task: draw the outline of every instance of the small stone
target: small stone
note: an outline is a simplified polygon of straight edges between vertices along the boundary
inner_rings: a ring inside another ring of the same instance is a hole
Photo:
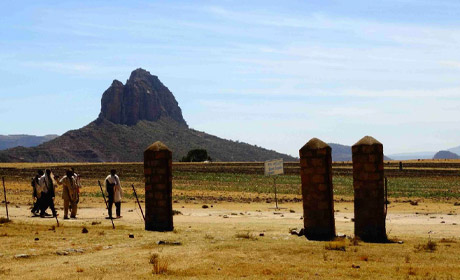
[[[33,240],[38,241],[39,241],[39,238],[38,237]]]
[[[361,267],[358,265],[352,264],[352,268],[360,269],[359,268]]]
[[[205,209],[209,208],[209,206],[207,205],[202,205],[202,208]]]
[[[84,234],[88,233],[88,229],[85,227],[83,227],[82,232]]]
[[[131,209],[129,210],[127,211],[129,212],[133,212],[135,210]]]
[[[163,245],[167,243],[166,242],[162,240],[160,240],[156,242],[158,246],[159,245]]]
[[[444,222],[446,221],[441,221],[442,224],[446,223]]]
[[[229,218],[228,215],[223,215],[223,218]]]
[[[18,254],[16,255],[15,256],[16,259],[23,258],[28,258],[31,256],[27,254]]]
[[[401,241],[396,242],[399,244],[403,244],[404,242],[400,240]]]
[[[64,250],[59,250],[61,251],[56,251],[56,254],[59,255],[69,255],[69,252]]]
[[[114,247],[110,245],[109,246],[105,246],[104,245],[103,250],[111,249]]]
[[[90,224],[93,225],[97,225],[102,223],[98,221],[94,221]]]
[[[264,233],[260,233],[260,234],[258,235],[262,237],[266,235]]]
[[[134,234],[129,234],[129,238],[134,238]]]
[[[290,213],[295,213],[295,210],[290,209],[290,211],[289,209]]]

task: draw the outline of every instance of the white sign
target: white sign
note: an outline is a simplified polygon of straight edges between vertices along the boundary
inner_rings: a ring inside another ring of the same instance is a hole
[[[269,176],[276,175],[284,174],[283,159],[276,159],[278,160],[274,160],[266,161],[264,165],[265,169],[265,176]]]

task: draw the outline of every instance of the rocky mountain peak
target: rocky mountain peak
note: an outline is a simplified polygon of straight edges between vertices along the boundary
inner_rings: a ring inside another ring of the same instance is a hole
[[[162,118],[168,118],[173,120],[182,125],[187,126],[186,122],[183,117],[181,110],[174,96],[169,90],[158,78],[142,68],[138,68],[132,72],[125,85],[118,80],[114,80],[112,84],[104,93],[101,102],[101,112],[98,118],[103,118],[117,124],[134,125],[141,120],[156,121]]]

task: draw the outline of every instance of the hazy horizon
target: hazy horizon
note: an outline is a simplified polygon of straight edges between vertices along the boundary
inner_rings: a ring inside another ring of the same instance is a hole
[[[352,145],[365,135],[371,135],[384,144],[385,154],[446,150],[460,145],[460,53],[456,50],[460,40],[459,3],[455,1],[418,1],[406,0],[372,4],[366,1],[285,1],[282,5],[277,1],[199,1],[191,3],[184,1],[95,1],[90,3],[77,1],[28,1],[0,3],[1,60],[0,71],[0,134],[30,134],[35,135],[58,134],[84,126],[98,117],[102,94],[116,78],[125,83],[132,70],[141,67],[156,75],[174,94],[190,127],[223,138],[245,142],[295,156],[300,148],[313,136],[326,142]]]

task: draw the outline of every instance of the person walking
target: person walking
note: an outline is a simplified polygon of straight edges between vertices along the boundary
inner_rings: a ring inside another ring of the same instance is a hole
[[[41,205],[41,188],[39,184],[39,178],[43,176],[44,174],[43,170],[38,170],[37,174],[36,176],[32,178],[31,185],[33,189],[33,198],[34,202],[33,207],[31,210],[31,212],[34,216],[38,216],[39,214],[40,209]]]
[[[115,203],[116,209],[116,218],[121,218],[121,208],[122,190],[120,180],[117,174],[115,169],[111,169],[111,174],[107,176],[105,180],[106,188],[108,195],[108,215],[107,219],[112,219],[112,209],[113,203]]]
[[[56,182],[53,174],[50,169],[46,169],[44,175],[39,178],[39,184],[41,188],[41,202],[40,217],[43,218],[45,217],[45,212],[48,207],[52,210],[53,217],[57,217],[57,213],[55,209],[54,204]]]
[[[71,211],[70,218],[76,219],[77,210],[78,192],[77,188],[78,188],[74,174],[72,170],[66,170],[66,176],[60,179],[59,184],[63,186],[63,190],[62,197],[64,201],[64,219],[69,219],[68,215],[69,209],[70,204],[71,206]]]

